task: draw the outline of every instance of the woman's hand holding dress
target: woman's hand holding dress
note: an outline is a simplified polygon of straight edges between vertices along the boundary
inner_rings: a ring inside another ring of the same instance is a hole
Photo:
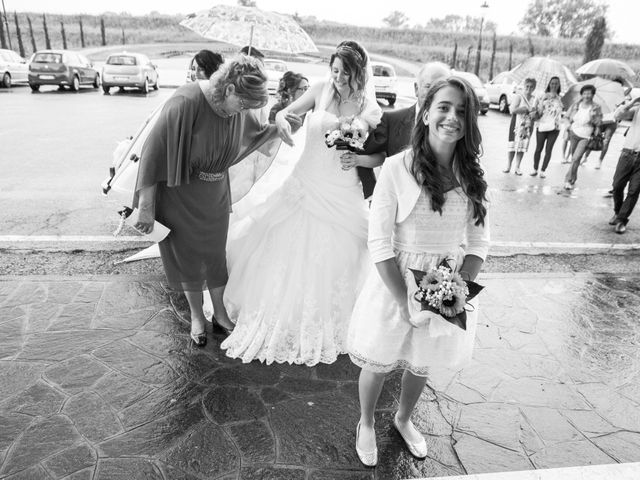
[[[155,219],[155,193],[156,187],[154,185],[142,189],[139,193],[138,219],[134,226],[139,231],[144,234],[148,234],[153,231]]]

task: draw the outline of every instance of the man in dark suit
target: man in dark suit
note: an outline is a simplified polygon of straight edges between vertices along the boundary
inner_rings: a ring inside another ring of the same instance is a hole
[[[364,145],[364,155],[370,155],[369,159],[377,158],[380,165],[385,159],[410,147],[412,132],[419,109],[424,102],[431,85],[440,79],[448,77],[451,73],[448,66],[439,62],[431,62],[422,66],[418,72],[414,84],[415,94],[417,98],[417,103],[409,107],[396,110],[388,110],[383,113],[380,123],[369,135]],[[373,168],[358,165],[357,169],[363,188],[364,197],[369,198],[373,192],[376,182]]]

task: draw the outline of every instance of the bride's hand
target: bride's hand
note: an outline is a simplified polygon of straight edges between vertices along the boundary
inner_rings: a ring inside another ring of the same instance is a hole
[[[346,171],[350,170],[356,166],[357,166],[357,155],[349,151],[345,151],[347,152],[342,153],[340,157],[341,165],[342,170]]]
[[[291,125],[284,111],[281,111],[276,114],[275,123],[277,128],[278,134],[283,141],[290,146],[294,146],[294,142],[292,136]]]

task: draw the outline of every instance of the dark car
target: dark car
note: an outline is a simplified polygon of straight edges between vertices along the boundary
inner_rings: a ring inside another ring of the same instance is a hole
[[[43,50],[35,53],[29,65],[28,83],[33,91],[38,91],[41,85],[57,85],[62,88],[68,86],[74,91],[78,91],[81,85],[90,85],[95,88],[100,88],[100,75],[93,65],[84,55],[67,50]]]

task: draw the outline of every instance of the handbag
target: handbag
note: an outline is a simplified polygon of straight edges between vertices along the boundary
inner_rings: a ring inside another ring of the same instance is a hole
[[[601,151],[603,148],[603,134],[601,133],[596,135],[595,134],[591,135],[587,143],[586,149],[593,151]]]

